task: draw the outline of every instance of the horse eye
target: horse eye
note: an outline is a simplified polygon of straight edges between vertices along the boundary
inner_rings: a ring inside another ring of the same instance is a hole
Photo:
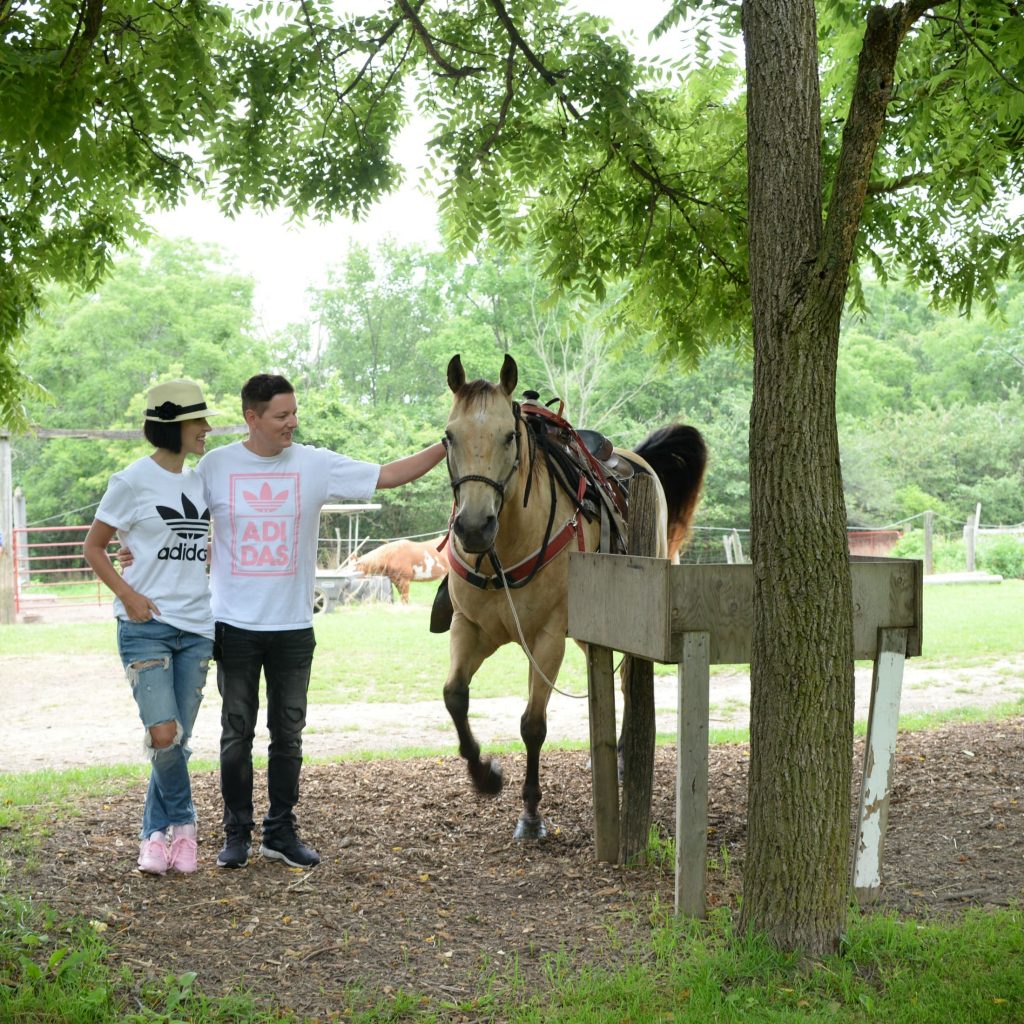
[[[516,436],[514,430],[508,433],[505,439],[505,445],[510,446],[514,441]]]

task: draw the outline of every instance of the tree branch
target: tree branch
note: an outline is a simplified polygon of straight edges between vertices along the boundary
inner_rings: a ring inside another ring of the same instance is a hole
[[[423,23],[407,0],[398,0],[399,7],[420,38],[427,52],[442,69],[446,77],[458,79],[467,77],[481,72],[484,68],[471,66],[457,67],[446,59],[437,49],[433,39]]]
[[[904,175],[899,178],[888,181],[871,183],[867,187],[867,195],[876,195],[893,194],[913,185],[928,181],[932,176],[931,172],[920,171]]]
[[[61,69],[70,62],[70,74],[73,78],[80,68],[86,53],[97,37],[102,23],[104,4],[103,0],[86,0],[78,10],[78,17],[74,32],[60,64]]]
[[[581,120],[582,116],[572,102],[558,86],[558,81],[563,75],[550,71],[528,45],[514,24],[502,0],[491,0],[491,4],[514,46],[522,51],[527,60],[534,68],[545,82],[554,90],[560,102],[576,120]]]
[[[514,59],[516,51],[516,47],[513,41],[510,46],[506,61],[505,86],[505,93],[496,123],[493,130],[486,140],[479,146],[476,155],[477,159],[481,159],[489,153],[493,144],[498,138],[506,122],[514,95]]]
[[[989,54],[985,51],[974,37],[958,14],[955,18],[948,19],[959,27],[965,39],[993,69],[997,75],[1007,86],[1016,91],[1024,93],[1024,87],[1008,78]]]
[[[843,131],[841,147],[816,272],[825,283],[840,288],[845,286],[867,195],[871,171],[885,122],[885,113],[892,94],[895,64],[901,44],[912,25],[937,4],[935,0],[912,0],[890,8],[875,6],[869,11],[849,114]]]

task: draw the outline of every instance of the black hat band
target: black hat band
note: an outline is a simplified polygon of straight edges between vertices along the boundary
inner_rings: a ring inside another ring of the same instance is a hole
[[[185,414],[195,412],[208,410],[207,404],[203,402],[188,406],[183,406],[170,401],[166,401],[153,409],[146,409],[146,417],[154,416],[161,420],[172,421]]]

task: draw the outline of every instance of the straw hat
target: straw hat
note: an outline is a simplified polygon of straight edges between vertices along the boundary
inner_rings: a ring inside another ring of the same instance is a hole
[[[148,393],[144,420],[165,423],[171,423],[203,418],[213,415],[219,415],[218,410],[208,408],[199,385],[193,381],[185,379],[166,381],[155,386]]]

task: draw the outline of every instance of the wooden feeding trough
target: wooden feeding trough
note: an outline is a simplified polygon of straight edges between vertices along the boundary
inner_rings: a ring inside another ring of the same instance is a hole
[[[587,643],[596,852],[599,860],[616,861],[619,855],[619,818],[612,650],[678,667],[675,908],[680,913],[703,917],[705,906],[708,766],[709,669],[711,664],[744,664],[750,661],[754,569],[748,564],[673,565],[665,559],[572,552],[569,569],[568,634]],[[878,896],[895,747],[904,659],[921,654],[923,567],[919,560],[851,556],[854,621],[854,657],[874,664],[852,884],[856,897],[864,904]]]

